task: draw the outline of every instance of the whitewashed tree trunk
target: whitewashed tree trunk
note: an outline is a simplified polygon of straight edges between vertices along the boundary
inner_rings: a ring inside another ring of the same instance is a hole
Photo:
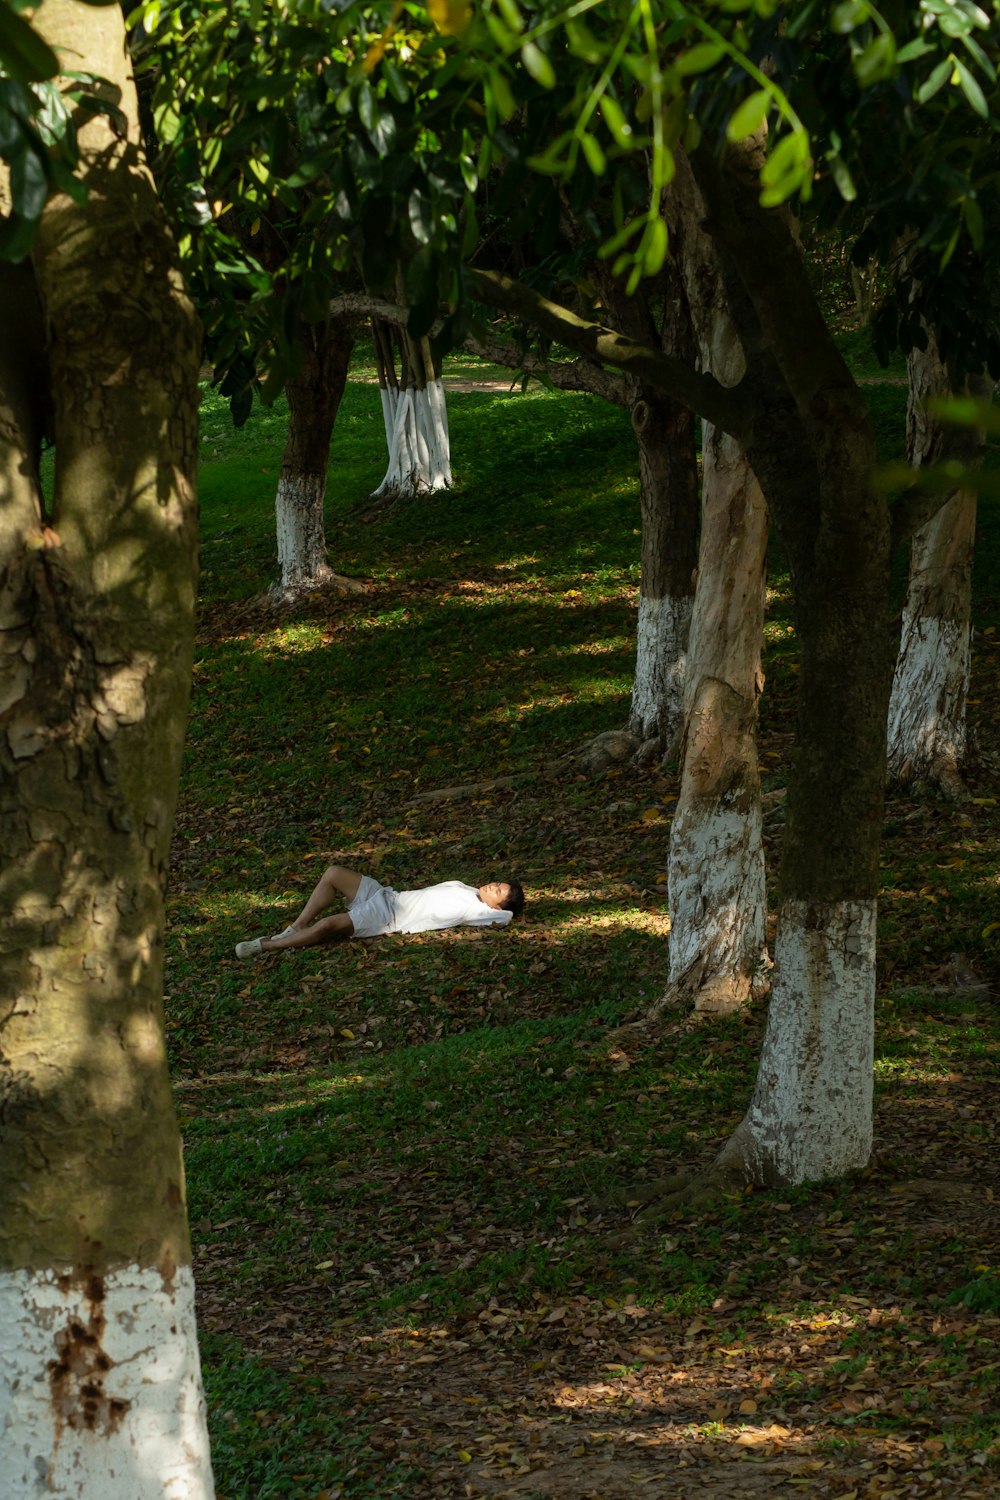
[[[280,476],[275,501],[277,551],[279,572],[276,587],[282,592],[321,587],[331,576],[325,541],[324,503],[326,486],[325,475],[298,472]]]
[[[738,1181],[777,1187],[836,1177],[862,1166],[869,1158],[872,1142],[876,911],[875,900],[813,904],[791,900],[783,904],[775,955],[775,983],[769,1006],[768,1023],[754,1091],[747,1113],[715,1163],[715,1170]]]
[[[750,1107],[713,1167],[713,1174],[741,1182],[790,1184],[842,1175],[865,1166],[871,1149],[873,1025],[880,834],[885,786],[885,736],[890,680],[889,600],[891,529],[888,506],[871,484],[876,458],[875,434],[865,403],[819,311],[790,219],[759,204],[762,141],[749,141],[733,147],[724,163],[700,147],[690,159],[722,252],[720,263],[748,362],[745,391],[755,413],[746,430],[746,452],[777,521],[794,583],[800,658],[796,743],[789,770],[774,972],[760,1067]]]
[[[761,661],[768,512],[756,479],[737,440],[705,424],[703,431],[702,522],[697,585],[688,647],[681,789],[672,825],[668,865],[670,935],[669,1000],[692,1000],[700,1013],[722,1013],[735,1010],[766,989],[766,900],[760,785],[755,739],[757,704],[763,684]],[[683,168],[678,208],[686,220],[686,280],[702,366],[731,387],[743,378],[745,361],[707,238],[698,228],[702,212],[693,182]]]
[[[4,1500],[210,1500],[213,1490],[197,1345],[181,1144],[167,1074],[162,1002],[163,898],[190,683],[197,546],[195,489],[200,333],[142,155],[138,114],[120,7],[46,0],[32,20],[68,66],[109,81],[116,119],[96,114],[79,131],[85,202],[56,193],[43,210],[27,287],[41,320],[29,344],[12,337],[9,278],[28,276],[28,267],[0,270],[0,611],[0,1313],[0,1494]],[[38,414],[51,405],[55,455],[54,494],[48,509],[38,482]],[[39,377],[37,352],[45,347],[49,369]]]
[[[971,655],[971,583],[976,517],[976,494],[971,489],[957,492],[913,538],[899,652],[894,675],[888,722],[888,775],[903,786],[925,781],[951,796],[961,796],[966,752],[966,707]],[[949,435],[926,409],[928,400],[953,394],[953,382],[931,335],[926,350],[913,350],[909,357],[908,459],[913,468],[951,456]],[[962,459],[968,464],[973,456],[964,452]]]
[[[416,341],[401,333],[401,380],[396,374],[393,353],[393,329],[386,323],[375,323],[380,393],[389,459],[384,480],[373,493],[375,497],[411,498],[451,487],[450,447],[445,392],[439,373],[435,371],[427,338]]]
[[[691,596],[658,596],[640,590],[636,634],[636,661],[628,727],[630,732],[643,742],[656,738],[666,748],[674,740],[682,718],[687,643],[689,635],[693,601]]]
[[[324,507],[331,438],[346,383],[354,337],[351,325],[345,320],[335,320],[328,324],[304,327],[300,344],[300,369],[285,385],[290,417],[275,503],[278,574],[271,591],[273,599],[289,602],[310,591],[345,582],[330,568],[326,549]]]
[[[647,387],[640,387],[630,412],[638,446],[642,538],[635,667],[628,730],[642,742],[656,741],[664,755],[677,740],[682,726],[686,657],[693,601],[698,515],[698,481],[693,418],[689,412]],[[674,317],[687,316],[686,308],[674,307]]]
[[[213,1492],[196,1337],[193,1278],[189,1267],[179,1268],[168,1282],[158,1269],[137,1266],[81,1280],[69,1267],[0,1273],[0,1324],[5,1331],[0,1357],[0,1488],[5,1500],[26,1500],[45,1495],[87,1500],[202,1500]]]

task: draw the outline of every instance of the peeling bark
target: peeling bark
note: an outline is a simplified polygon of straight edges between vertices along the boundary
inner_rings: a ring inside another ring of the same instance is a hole
[[[30,269],[45,331],[56,462],[52,510],[43,507],[37,477],[37,430],[45,403],[34,398],[33,351],[5,344],[0,360],[0,483],[12,501],[0,507],[0,1102],[0,1297],[7,1355],[0,1367],[0,1492],[16,1500],[41,1492],[207,1500],[212,1492],[192,1302],[147,1302],[149,1336],[129,1348],[135,1364],[124,1396],[105,1359],[120,1308],[110,1290],[125,1280],[166,1294],[191,1276],[181,1150],[166,1068],[162,1010],[163,896],[189,689],[195,600],[197,405],[200,334],[144,162],[120,10],[68,0],[47,0],[33,22],[64,57],[102,78],[129,122],[126,136],[105,116],[90,117],[78,131],[87,201],[55,194],[44,210]],[[121,1445],[144,1456],[117,1490],[106,1475]],[[183,1447],[174,1442],[181,1399],[187,1414]]]

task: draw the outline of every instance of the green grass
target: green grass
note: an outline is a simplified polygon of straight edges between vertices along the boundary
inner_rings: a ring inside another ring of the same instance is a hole
[[[666,976],[666,844],[677,779],[658,767],[587,781],[558,759],[589,736],[620,725],[629,705],[640,540],[634,444],[626,415],[591,399],[541,392],[460,394],[448,401],[456,484],[449,493],[385,510],[367,504],[385,462],[377,391],[361,381],[348,386],[331,457],[327,528],[333,567],[366,582],[365,594],[319,598],[278,617],[259,602],[274,569],[273,500],[285,428],[281,402],[233,433],[224,404],[207,394],[203,411],[201,623],[168,912],[167,1025],[186,1159],[214,1453],[220,1500],[463,1496],[477,1430],[454,1439],[415,1394],[401,1417],[407,1358],[428,1347],[427,1380],[452,1367],[473,1401],[483,1361],[510,1361],[515,1391],[540,1367],[570,1381],[576,1359],[621,1395],[657,1377],[657,1340],[700,1394],[676,1427],[702,1443],[730,1442],[748,1423],[739,1396],[815,1432],[815,1453],[864,1457],[906,1429],[928,1469],[995,1452],[989,1318],[997,1311],[996,1276],[973,1209],[955,1207],[948,1237],[929,1237],[927,1201],[894,1194],[897,1179],[991,1170],[997,1152],[987,1099],[999,1041],[990,1004],[936,994],[932,971],[954,946],[1000,978],[992,859],[998,819],[987,781],[971,809],[893,804],[884,861],[883,956],[894,977],[879,993],[877,1079],[881,1156],[870,1177],[821,1189],[753,1195],[616,1242],[630,1185],[707,1161],[739,1120],[754,1080],[764,1009],[703,1029],[674,1016],[640,1034],[618,1029],[660,993]],[[317,950],[247,968],[231,956],[237,938],[281,926],[334,854],[398,885],[519,873],[530,893],[526,919],[506,933],[448,933]],[[767,787],[783,785],[795,687],[796,645],[786,569],[774,548],[760,745]],[[906,388],[867,386],[884,458],[899,451]],[[980,621],[991,618],[999,528],[983,513]],[[435,804],[422,793],[522,772],[517,786]],[[981,640],[982,724],[992,725],[993,637]],[[882,1359],[886,1377],[869,1391],[867,1363]],[[734,1398],[733,1370],[753,1375]]]

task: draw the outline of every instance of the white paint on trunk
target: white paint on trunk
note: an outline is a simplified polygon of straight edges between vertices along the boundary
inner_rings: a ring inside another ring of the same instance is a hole
[[[380,392],[389,452],[389,465],[384,479],[374,494],[378,496],[390,494],[408,497],[437,491],[451,486],[450,447],[445,397],[442,381],[428,382],[425,389],[410,388],[398,390],[381,387]]]
[[[629,731],[643,741],[660,735],[666,740],[672,739],[681,721],[687,644],[690,627],[693,601],[691,596],[678,599],[670,597],[654,598],[640,593],[637,628],[637,654],[629,723]]]
[[[306,588],[322,584],[330,575],[325,542],[324,511],[325,475],[311,473],[290,474],[283,472],[279,480],[276,495],[276,528],[279,571],[278,588]]]
[[[671,831],[668,872],[669,909],[671,918],[669,979],[671,987],[682,984],[693,993],[697,1010],[710,1014],[735,1010],[766,988],[766,896],[760,797],[757,793],[740,799],[736,808],[726,801],[691,800],[676,814]]]
[[[754,1094],[747,1114],[717,1163],[760,1185],[790,1185],[836,1177],[866,1166],[871,1153],[876,921],[875,900],[828,903],[786,902],[781,909],[768,1021]]]
[[[69,1272],[19,1270],[0,1273],[0,1490],[3,1500],[41,1500],[42,1496],[74,1500],[210,1500],[214,1493],[195,1326],[193,1277],[189,1267],[177,1270],[168,1289],[160,1272],[131,1267],[83,1283]]]
[[[890,777],[907,783],[920,779],[941,780],[959,776],[966,754],[966,704],[970,667],[970,632],[966,622],[912,614],[908,608],[903,614],[901,644],[894,677],[888,723],[888,764]]]

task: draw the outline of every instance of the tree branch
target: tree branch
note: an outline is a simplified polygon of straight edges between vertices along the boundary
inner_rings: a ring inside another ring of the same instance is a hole
[[[462,341],[462,347],[468,352],[496,364],[531,375],[560,389],[594,394],[616,405],[625,406],[630,400],[627,380],[584,359],[571,362],[561,361],[550,363],[532,352],[519,350],[512,342],[494,336],[482,337],[471,334]]]
[[[330,318],[378,318],[401,327],[405,327],[411,310],[405,305],[374,297],[366,293],[344,293],[328,302],[327,311]],[[443,325],[443,318],[438,318],[429,331],[429,336],[435,335]]]
[[[584,320],[523,284],[494,271],[466,270],[469,287],[479,299],[542,330],[554,340],[594,363],[611,365],[661,391],[742,441],[751,414],[738,386],[725,389],[711,375],[698,373],[686,362],[636,342],[603,325]]]

